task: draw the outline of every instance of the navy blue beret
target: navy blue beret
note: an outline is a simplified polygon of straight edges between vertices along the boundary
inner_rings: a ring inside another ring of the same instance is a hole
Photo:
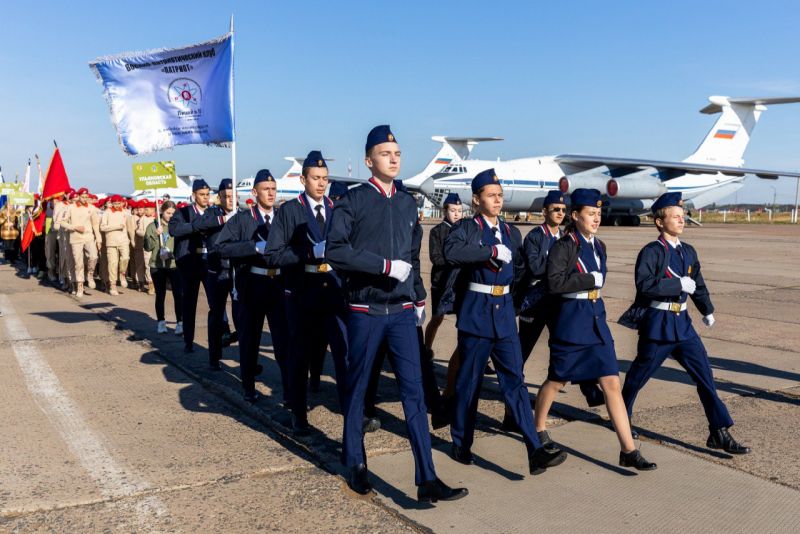
[[[601,192],[595,189],[590,189],[580,188],[573,191],[570,196],[572,207],[584,206],[602,207]]]
[[[552,204],[565,204],[564,194],[559,191],[549,191],[546,196],[543,203],[545,207]]]
[[[652,212],[655,214],[656,211],[662,208],[676,206],[683,207],[682,192],[669,192],[661,195],[654,203],[651,208]]]
[[[253,187],[258,184],[262,182],[270,181],[275,182],[274,178],[271,174],[269,170],[265,169],[262,169],[257,172],[253,183]]]
[[[330,183],[330,187],[329,191],[328,196],[335,199],[344,196],[348,192],[348,188],[347,184],[342,182],[335,181]]]
[[[461,205],[462,203],[458,194],[454,193],[449,193],[443,202],[443,205]]]
[[[365,152],[369,152],[371,148],[379,144],[390,142],[397,142],[396,138],[391,131],[389,125],[380,125],[375,127],[369,132],[365,146]]]
[[[312,167],[327,168],[326,163],[320,151],[316,150],[311,150],[308,154],[304,161],[302,166],[303,168]]]
[[[192,191],[195,192],[201,189],[210,189],[210,188],[204,179],[197,179],[193,181],[192,186]]]
[[[499,180],[493,168],[483,171],[475,176],[471,183],[471,187],[473,194],[477,194],[481,188],[487,185],[495,183],[500,185]]]
[[[231,179],[230,178],[226,178],[221,180],[220,185],[219,183],[218,191],[227,190],[232,190],[233,188],[233,184]]]

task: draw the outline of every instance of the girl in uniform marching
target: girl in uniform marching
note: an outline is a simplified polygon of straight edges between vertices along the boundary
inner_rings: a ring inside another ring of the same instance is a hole
[[[566,235],[553,245],[547,259],[547,280],[550,293],[558,297],[557,313],[550,335],[550,365],[547,378],[536,398],[535,413],[536,429],[546,446],[552,443],[546,431],[547,415],[558,391],[569,382],[579,382],[597,379],[603,391],[608,412],[617,434],[621,449],[619,462],[621,466],[644,470],[654,470],[657,464],[647,461],[636,448],[631,433],[629,418],[622,398],[618,366],[612,337],[606,322],[606,313],[600,290],[605,283],[607,254],[605,246],[595,235],[600,224],[602,203],[600,191],[592,189],[576,189],[571,195],[571,212],[572,222],[565,230]]]

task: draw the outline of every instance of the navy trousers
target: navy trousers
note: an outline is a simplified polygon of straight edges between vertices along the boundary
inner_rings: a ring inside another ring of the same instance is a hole
[[[364,400],[376,354],[381,343],[386,339],[390,359],[398,384],[411,447],[415,462],[415,482],[420,485],[436,478],[431,452],[431,445],[422,380],[419,351],[416,333],[416,318],[413,308],[398,313],[386,315],[374,315],[351,311],[347,320],[349,351],[348,356],[342,459],[344,466],[351,467],[367,462],[363,444],[363,430]]]
[[[207,285],[207,262],[199,256],[195,254],[190,254],[177,261],[178,271],[181,279],[182,297],[183,327],[183,336],[185,344],[189,345],[194,342],[195,327],[197,304],[199,293],[199,288],[202,282],[208,299],[209,289]]]
[[[699,337],[695,335],[691,338],[677,342],[663,342],[640,338],[638,344],[637,355],[626,375],[622,393],[629,417],[632,415],[634,402],[638,393],[649,379],[670,355],[685,369],[695,384],[711,430],[732,427],[733,422],[725,405],[717,394],[711,369],[706,350]]]
[[[209,359],[211,363],[220,361],[222,354],[222,337],[228,326],[225,320],[225,313],[228,296],[232,294],[233,284],[230,276],[221,279],[219,273],[212,271],[208,271],[206,286],[208,294],[209,305],[208,322],[208,341]],[[239,301],[232,298],[232,307],[234,326],[238,331],[239,309]]]
[[[542,446],[536,432],[528,393],[522,372],[522,359],[519,336],[513,335],[498,339],[481,337],[458,331],[458,344],[461,363],[456,380],[453,417],[451,423],[451,436],[454,444],[463,449],[470,449],[474,440],[474,431],[481,386],[486,365],[491,355],[505,402],[520,429],[529,453]]]
[[[329,345],[333,357],[340,409],[344,413],[346,373],[346,363],[348,348],[344,311],[338,313],[328,310],[312,308],[303,305],[298,298],[293,295],[287,297],[286,306],[290,335],[290,351],[288,363],[290,405],[295,416],[302,420],[306,419],[307,409],[307,385],[310,366],[315,359],[319,359],[320,352],[324,355]]]
[[[247,272],[242,272],[241,276],[247,277],[238,294],[240,304],[238,329],[239,333],[240,370],[244,392],[249,393],[255,391],[255,379],[265,318],[268,322],[272,343],[274,356],[280,370],[284,401],[289,402],[289,387],[287,358],[289,341],[283,287],[278,279]]]

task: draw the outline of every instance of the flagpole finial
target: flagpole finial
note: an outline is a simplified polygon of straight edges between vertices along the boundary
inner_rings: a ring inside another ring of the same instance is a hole
[[[58,148],[57,142],[54,140],[53,141],[56,149],[57,148]]]

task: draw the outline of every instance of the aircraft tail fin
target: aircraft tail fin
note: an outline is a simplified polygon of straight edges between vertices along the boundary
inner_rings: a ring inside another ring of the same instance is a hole
[[[736,166],[742,166],[744,162],[743,155],[750,140],[755,126],[767,105],[793,103],[800,102],[800,97],[756,98],[733,98],[721,96],[709,96],[710,104],[699,111],[705,114],[721,114],[696,151],[684,161],[686,162]]]
[[[287,178],[300,178],[302,171],[302,165],[305,160],[305,157],[286,156],[284,159],[285,160],[293,163],[288,170],[280,177],[280,181]],[[326,162],[335,160],[332,158],[324,157]]]

